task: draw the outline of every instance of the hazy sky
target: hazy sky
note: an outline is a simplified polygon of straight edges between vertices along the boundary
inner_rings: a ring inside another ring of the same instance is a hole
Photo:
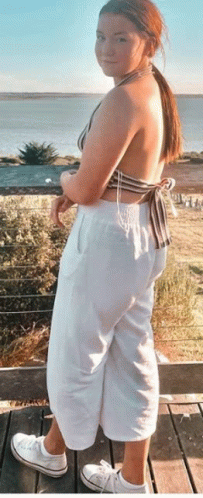
[[[104,75],[98,65],[94,54],[95,34],[100,9],[107,0],[34,0],[12,0],[8,3],[3,1],[3,5],[0,9],[0,43],[1,51],[0,74],[0,91],[11,92],[29,91],[34,92],[81,92],[104,93],[113,87],[113,79]],[[167,79],[175,93],[203,93],[203,41],[202,14],[203,0],[156,0],[156,4],[160,9],[165,19],[169,32],[170,44],[165,44],[166,58],[165,68],[162,58],[158,57],[155,61]]]

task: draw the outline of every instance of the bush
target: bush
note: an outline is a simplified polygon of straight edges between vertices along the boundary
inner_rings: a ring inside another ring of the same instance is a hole
[[[25,146],[24,150],[22,149],[17,149],[20,151],[19,158],[22,162],[24,164],[31,165],[35,165],[52,164],[58,156],[57,152],[56,154],[56,149],[50,144],[46,146],[45,147],[45,142],[41,145],[34,141],[27,144],[25,144]]]
[[[33,325],[37,322],[42,326],[50,324],[51,313],[43,314],[39,311],[52,309],[54,298],[49,295],[55,292],[59,260],[71,228],[75,216],[73,207],[63,215],[66,225],[66,229],[62,230],[53,225],[49,215],[52,196],[7,196],[0,210],[1,237],[0,244],[0,277],[1,281],[0,300],[0,312],[30,311],[34,310],[40,313],[10,314],[0,315],[0,347],[8,346],[13,340],[33,329]],[[29,297],[23,298],[19,297],[22,295]],[[42,294],[48,295],[42,298]],[[4,298],[2,296],[13,296]]]
[[[0,160],[1,163],[10,164],[18,164],[18,159],[14,157],[8,157],[10,156],[6,157],[8,156],[4,157],[1,157]]]

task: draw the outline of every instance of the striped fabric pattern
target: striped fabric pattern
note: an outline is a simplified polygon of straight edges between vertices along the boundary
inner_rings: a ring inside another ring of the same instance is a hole
[[[85,127],[82,131],[78,139],[77,144],[80,151],[82,152],[87,135],[90,130],[92,123],[94,115],[98,108],[100,107],[101,103],[101,101],[96,107],[93,112],[91,116],[89,121]]]
[[[156,248],[160,248],[170,244],[171,242],[171,238],[168,226],[166,209],[165,202],[161,193],[165,190],[170,196],[169,191],[173,188],[175,184],[175,180],[172,178],[164,178],[158,183],[154,184],[150,184],[142,180],[136,179],[116,169],[111,177],[109,182],[107,186],[109,188],[118,188],[119,173],[121,177],[121,187],[122,189],[145,195],[149,193],[150,219],[152,230],[156,244]],[[169,197],[170,203],[172,199]]]

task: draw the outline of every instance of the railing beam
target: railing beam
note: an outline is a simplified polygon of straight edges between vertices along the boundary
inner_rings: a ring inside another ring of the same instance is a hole
[[[46,399],[47,398],[46,377],[46,364],[45,366],[31,367],[22,367],[0,368],[0,400]],[[186,362],[182,363],[158,363],[160,383],[160,394],[180,394],[203,393],[203,362]]]
[[[59,165],[61,166],[53,165],[24,165],[10,166],[0,166],[0,176],[1,180],[0,185],[0,195],[4,196],[8,195],[59,195],[63,192],[60,186],[60,176],[63,171],[73,170],[73,169],[77,170],[79,166],[69,165]]]

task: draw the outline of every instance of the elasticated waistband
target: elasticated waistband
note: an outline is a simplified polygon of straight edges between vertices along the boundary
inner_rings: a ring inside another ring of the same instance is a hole
[[[113,201],[108,201],[103,199],[99,199],[98,201],[93,204],[89,205],[78,205],[78,214],[85,214],[90,216],[95,217],[101,220],[105,220],[108,222],[113,222],[116,224],[120,224],[120,220],[117,203]],[[119,202],[119,208],[121,217],[125,219],[129,219],[135,222],[139,220],[139,223],[144,224],[148,223],[149,206],[148,201],[140,204],[134,203],[136,204],[123,203]]]

